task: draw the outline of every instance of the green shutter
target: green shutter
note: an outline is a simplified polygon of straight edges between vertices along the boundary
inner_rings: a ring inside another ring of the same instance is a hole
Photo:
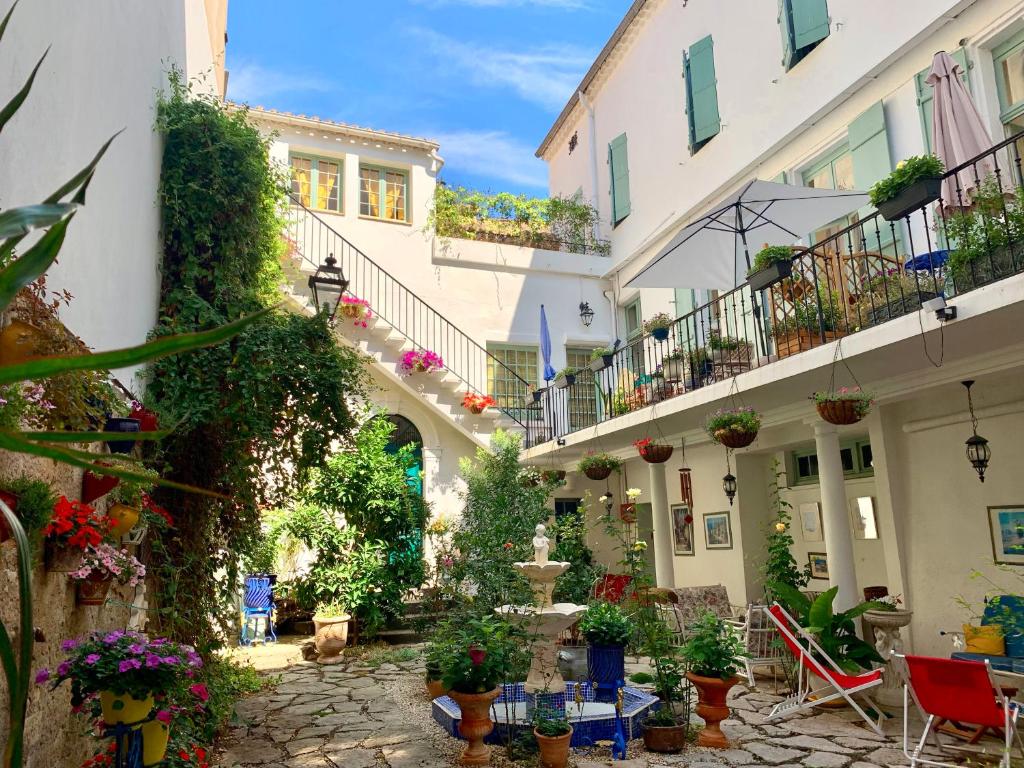
[[[932,153],[934,150],[932,145],[933,103],[934,88],[925,81],[931,69],[930,65],[915,76],[915,86],[918,106],[924,140],[924,145],[927,153]],[[969,66],[965,50],[961,48],[950,54],[963,70],[962,82],[970,89],[967,73]]]
[[[617,136],[609,145],[608,152],[608,160],[610,168],[612,207],[612,223],[617,224],[630,214],[630,199],[626,133]]]
[[[712,36],[708,36],[690,46],[687,64],[687,85],[688,105],[691,127],[691,153],[696,151],[707,141],[720,131],[720,119],[718,106],[717,89]]]
[[[772,179],[773,182],[783,184],[787,184],[787,174],[784,170],[777,175],[777,176]]]
[[[793,32],[790,11],[790,5],[789,0],[778,0],[778,12],[777,21],[779,26],[783,51],[782,63],[787,72],[796,62],[794,61],[795,51],[793,45]]]
[[[795,50],[802,50],[819,42],[829,35],[829,18],[826,0],[789,0],[793,27],[793,46]]]
[[[887,136],[883,105],[880,100],[849,124],[848,133],[849,148],[852,156],[854,179],[857,188],[865,191],[892,171],[892,165]],[[876,246],[884,250],[893,244],[892,227],[878,219],[879,231],[877,235],[870,224],[865,228],[869,252]],[[858,211],[862,220],[874,214],[874,207],[869,205]]]

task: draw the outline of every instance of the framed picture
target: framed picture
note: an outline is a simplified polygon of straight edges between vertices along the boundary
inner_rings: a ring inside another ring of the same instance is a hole
[[[829,580],[827,553],[822,553],[810,552],[808,555],[808,562],[811,574],[811,578]]]
[[[1018,565],[1024,565],[1024,504],[1018,505],[988,507],[989,525],[995,563]]]
[[[732,549],[732,538],[729,512],[720,512],[718,513],[704,513],[704,525],[706,541],[706,548],[710,550],[717,549]]]
[[[800,504],[798,509],[803,537],[803,540],[807,542],[818,542],[823,541],[823,531],[822,527],[820,502],[808,502]]]
[[[694,555],[693,517],[688,504],[678,504],[671,507],[673,525],[674,555],[690,556]]]
[[[873,497],[866,496],[853,498],[849,500],[852,524],[855,539],[862,540],[875,540],[879,538]]]

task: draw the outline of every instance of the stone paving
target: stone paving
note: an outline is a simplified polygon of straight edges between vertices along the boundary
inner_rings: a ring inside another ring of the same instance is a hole
[[[461,745],[433,722],[424,686],[422,660],[383,664],[375,669],[358,660],[326,667],[302,659],[297,645],[282,644],[241,653],[269,674],[279,675],[280,683],[262,694],[239,702],[236,709],[239,721],[223,741],[218,767],[257,766],[264,768],[443,768],[458,764]],[[617,763],[618,768],[652,768],[685,765],[694,768],[741,768],[748,766],[820,768],[859,768],[909,765],[901,750],[901,722],[888,720],[889,738],[881,737],[854,721],[853,712],[840,710],[796,716],[772,724],[766,723],[766,713],[779,697],[738,685],[730,699],[735,716],[723,723],[723,730],[736,746],[728,750],[691,749],[679,755],[660,755],[644,752],[640,741],[631,742],[629,761]],[[590,754],[575,754],[577,768],[595,768],[608,764],[601,748]],[[494,749],[492,765],[511,766],[500,749]]]

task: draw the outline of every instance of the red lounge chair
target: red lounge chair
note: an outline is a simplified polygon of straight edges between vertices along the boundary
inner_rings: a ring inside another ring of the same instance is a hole
[[[618,603],[627,597],[626,593],[631,583],[631,576],[622,574],[606,574],[595,584],[594,591],[594,598],[612,603]]]
[[[992,675],[992,670],[988,661],[974,661],[894,654],[891,662],[904,679],[904,752],[914,768],[918,764],[955,767],[963,764],[964,755],[972,754],[962,747],[959,755],[960,763],[948,763],[920,757],[929,736],[940,750],[948,748],[939,740],[938,727],[943,722],[967,723],[990,730],[1003,739],[1000,764],[1009,768],[1014,739],[1024,756],[1024,745],[1017,730],[1019,705],[1004,695]],[[908,722],[909,704],[911,696],[926,722],[922,734],[911,752]]]
[[[843,698],[877,734],[885,736],[879,724],[885,716],[877,705],[867,696],[866,691],[882,684],[882,670],[878,669],[856,675],[846,674],[825,652],[812,636],[803,629],[779,604],[775,603],[768,609],[768,616],[775,625],[788,649],[799,662],[797,692],[776,705],[769,714],[768,721],[774,720]],[[872,718],[853,697],[858,694],[878,716],[877,720]],[[816,689],[811,688],[811,672],[826,684]]]

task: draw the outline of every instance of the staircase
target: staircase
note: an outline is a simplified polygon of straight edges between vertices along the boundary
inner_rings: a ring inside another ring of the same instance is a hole
[[[300,310],[309,311],[312,305],[307,278],[332,255],[349,281],[348,294],[368,301],[373,313],[365,329],[339,318],[335,331],[341,341],[356,348],[374,360],[383,376],[415,395],[449,420],[462,433],[479,446],[488,447],[492,433],[500,428],[521,433],[527,446],[537,442],[543,426],[541,411],[524,407],[531,401],[533,387],[351,243],[315,213],[291,197],[287,234],[291,257],[285,267],[290,293],[289,298]],[[444,361],[443,371],[404,377],[398,367],[405,352],[417,349],[435,351]],[[461,406],[464,393],[488,394],[488,368],[495,370],[506,384],[503,392],[497,396],[498,408],[489,408],[477,416]]]

